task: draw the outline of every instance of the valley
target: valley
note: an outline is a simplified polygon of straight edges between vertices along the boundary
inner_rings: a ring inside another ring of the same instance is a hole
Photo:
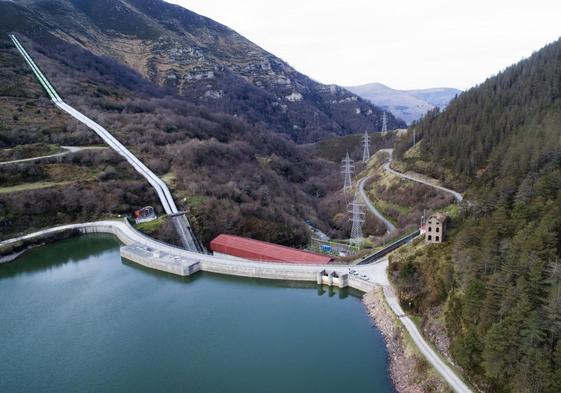
[[[14,41],[21,53],[26,59],[35,72],[37,77],[41,82],[55,104],[65,111],[72,115],[72,116],[86,124],[106,141],[112,148],[126,159],[132,166],[136,168],[139,173],[144,174],[149,182],[156,187],[156,183],[151,181],[151,175],[155,180],[155,175],[147,171],[149,169],[142,170],[142,165],[125,147],[121,145],[111,136],[109,132],[71,107],[64,103],[60,98],[52,86],[38,69],[37,65],[33,62],[16,38],[12,37]],[[17,239],[4,244],[10,248],[12,243],[16,245],[21,241]],[[21,238],[32,239],[34,235]],[[381,281],[386,282],[382,274]],[[162,198],[162,202],[165,206],[166,201]],[[385,269],[379,270],[383,275]],[[14,249],[17,254],[19,249]],[[171,271],[167,267],[165,271]],[[386,263],[380,266],[385,267]],[[209,268],[214,272],[213,268]],[[40,236],[44,236],[42,233]],[[373,281],[375,284],[377,281]]]
[[[27,352],[9,357],[0,384],[9,392],[45,385],[45,374],[38,371],[24,383],[17,364],[32,364],[33,346],[53,349],[44,339],[32,344],[20,330],[33,334],[34,325],[60,329],[42,313],[38,298],[33,304],[20,300],[36,290],[44,293],[53,316],[60,310],[81,330],[94,318],[111,322],[133,358],[146,349],[171,368],[168,373],[139,361],[142,377],[151,375],[175,388],[187,386],[174,358],[200,371],[199,387],[204,391],[231,380],[238,390],[269,387],[279,370],[305,384],[321,380],[322,389],[412,392],[558,393],[561,387],[561,40],[557,40],[465,91],[450,88],[396,90],[377,83],[348,87],[316,81],[225,25],[176,5],[157,0],[0,0],[0,289],[2,306],[13,316],[5,321]],[[247,346],[254,357],[246,365],[256,380],[233,376],[219,354],[222,347],[234,349],[262,336],[270,338]],[[68,333],[70,342],[85,334],[96,372],[110,355],[123,356],[111,343],[110,334],[94,338],[87,330]],[[150,330],[143,330],[142,339],[130,338],[131,308],[143,311],[147,303],[161,327],[137,316]],[[103,298],[106,290],[119,301],[127,318],[116,317],[110,304],[81,313],[74,312],[95,297]],[[90,385],[129,392],[132,388],[109,371]],[[362,298],[358,315],[334,305],[332,297],[345,298]],[[13,323],[22,313],[19,307],[34,309],[38,319],[23,327]],[[185,330],[172,327],[193,324],[196,352],[189,354]],[[334,367],[354,380],[331,384],[328,370]],[[57,349],[59,360],[84,359],[78,350]],[[164,353],[166,330],[181,350]],[[192,306],[197,320],[183,319],[179,304]],[[237,304],[227,288],[242,297],[264,299]],[[120,285],[141,296],[123,301]],[[50,279],[64,282],[68,290],[63,298]],[[63,386],[73,380],[57,374],[52,386]],[[313,287],[321,301],[311,302],[303,294]],[[222,321],[210,305],[230,310]],[[308,360],[295,369],[292,358],[301,354]],[[238,335],[239,343],[228,342],[226,329]],[[300,391],[285,379],[285,391]],[[13,344],[10,334],[4,336],[5,349]],[[326,355],[339,359],[323,367]]]

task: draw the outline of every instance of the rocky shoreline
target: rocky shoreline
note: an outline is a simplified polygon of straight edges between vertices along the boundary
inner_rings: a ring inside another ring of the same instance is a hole
[[[390,374],[396,393],[421,393],[429,391],[444,392],[449,392],[450,390],[446,384],[432,373],[432,369],[425,359],[416,354],[415,350],[411,348],[405,338],[406,332],[401,326],[393,313],[386,304],[384,300],[381,288],[379,288],[367,293],[363,297],[363,303],[369,315],[377,328],[384,336],[388,353]]]

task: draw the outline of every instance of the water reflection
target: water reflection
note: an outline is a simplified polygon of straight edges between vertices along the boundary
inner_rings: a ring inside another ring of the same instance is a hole
[[[77,263],[86,259],[94,259],[108,252],[115,252],[120,243],[114,236],[102,234],[93,234],[85,236],[80,236],[75,238],[65,239],[49,245],[36,247],[9,263],[0,265],[0,280],[25,274],[47,271],[72,263]],[[287,288],[312,289],[316,288],[318,296],[322,296],[327,292],[329,297],[334,297],[336,293],[339,299],[344,299],[350,296],[361,298],[363,293],[348,287],[346,288],[330,287],[307,281],[290,281],[231,276],[214,273],[200,272],[191,276],[184,277],[148,268],[125,259],[121,258],[122,264],[132,269],[140,271],[157,279],[170,280],[175,282],[192,283],[206,275],[210,275],[217,280],[227,283],[243,281],[259,286]]]
[[[0,280],[21,275],[51,270],[69,264],[82,262],[86,259],[101,257],[104,254],[114,252],[119,243],[116,237],[111,235],[99,234],[92,234],[92,235],[70,238],[58,241],[52,244],[38,246],[33,248],[21,255],[13,261],[0,265]]]
[[[0,266],[0,324],[3,333],[0,337],[0,392],[39,391],[68,392],[92,390],[118,392],[188,391],[241,393],[278,391],[335,393],[343,391],[389,393],[393,391],[387,368],[387,356],[382,335],[372,327],[361,303],[353,297],[360,293],[347,288],[319,286],[314,282],[293,282],[235,277],[202,272],[186,278],[155,271],[126,261],[120,262],[118,243],[111,236],[89,236],[60,242],[36,250],[10,265]]]

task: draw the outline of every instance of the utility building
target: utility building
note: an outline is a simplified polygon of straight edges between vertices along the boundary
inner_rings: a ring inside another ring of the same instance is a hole
[[[311,264],[326,264],[335,260],[328,256],[300,250],[267,242],[236,236],[221,234],[211,241],[210,247],[214,255],[237,259],[246,259],[262,261],[288,263]]]
[[[426,225],[426,241],[430,243],[441,243],[445,240],[447,216],[442,213],[435,213],[429,217],[428,221]]]

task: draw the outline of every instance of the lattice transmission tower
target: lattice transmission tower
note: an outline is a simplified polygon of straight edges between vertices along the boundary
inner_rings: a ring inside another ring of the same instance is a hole
[[[365,205],[361,203],[357,193],[352,202],[349,204],[350,208],[349,212],[351,215],[350,220],[352,223],[350,243],[355,246],[360,247],[362,243],[363,238],[362,225],[365,220],[365,213],[363,209]]]
[[[369,160],[370,156],[370,148],[369,150],[370,144],[370,136],[368,135],[368,131],[365,131],[365,132],[362,138],[363,150],[362,162],[366,162]]]
[[[382,119],[382,127],[381,131],[382,133],[386,133],[388,131],[387,126],[387,116],[386,112],[383,112]]]
[[[352,187],[352,180],[351,176],[354,170],[354,165],[353,161],[350,157],[348,151],[346,155],[346,156],[342,161],[342,162],[341,166],[344,179],[343,191],[347,191],[351,189]]]

